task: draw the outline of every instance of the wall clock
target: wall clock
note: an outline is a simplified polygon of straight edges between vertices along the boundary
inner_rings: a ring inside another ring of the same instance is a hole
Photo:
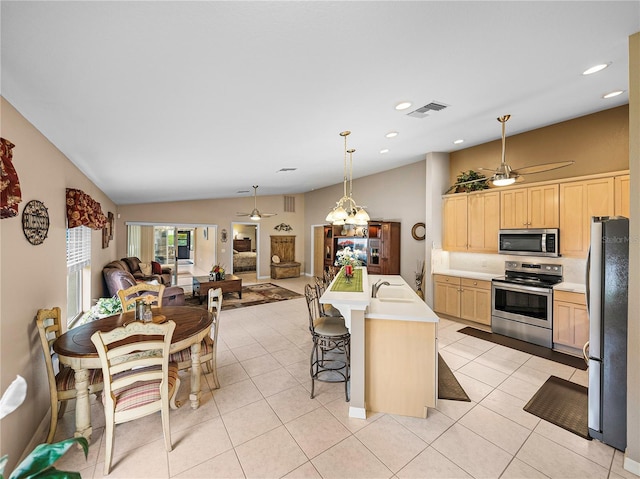
[[[31,244],[36,245],[42,244],[47,236],[49,227],[49,217],[48,210],[41,201],[35,200],[31,200],[26,204],[22,214],[22,227],[24,235]]]

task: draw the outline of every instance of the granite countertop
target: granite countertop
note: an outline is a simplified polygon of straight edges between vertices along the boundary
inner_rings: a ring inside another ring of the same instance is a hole
[[[445,269],[446,270],[434,271],[433,274],[446,275],[479,280],[490,281],[494,278],[500,277],[504,275],[502,272],[502,274],[484,273],[472,271],[461,270]]]

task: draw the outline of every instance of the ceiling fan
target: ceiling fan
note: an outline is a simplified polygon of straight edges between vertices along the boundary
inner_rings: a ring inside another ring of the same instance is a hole
[[[237,213],[237,216],[249,216],[251,220],[256,221],[260,220],[263,217],[269,217],[277,215],[276,213],[261,213],[257,208],[257,191],[258,185],[253,185],[254,193],[254,208],[251,213]]]
[[[502,152],[501,163],[498,168],[494,169],[484,168],[477,168],[482,171],[489,171],[494,172],[490,178],[483,177],[471,180],[465,182],[457,183],[447,190],[447,193],[457,186],[484,181],[491,181],[494,186],[507,186],[512,184],[517,181],[523,181],[525,175],[540,173],[557,169],[572,165],[575,161],[569,161],[541,164],[522,167],[515,170],[508,165],[505,160],[505,149],[506,145],[505,126],[511,115],[506,115],[496,118],[502,124]]]

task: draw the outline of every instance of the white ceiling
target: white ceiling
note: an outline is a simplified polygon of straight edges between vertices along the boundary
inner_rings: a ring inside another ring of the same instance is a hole
[[[426,152],[451,151],[500,138],[499,115],[511,114],[507,136],[628,103],[628,36],[640,30],[640,1],[496,2],[324,2],[97,1],[35,2],[1,1],[1,94],[12,104],[117,204],[239,196],[238,192],[260,184],[259,195],[299,193],[342,182],[343,141],[338,132],[350,129],[349,146],[354,148],[354,178],[423,160]],[[451,106],[423,119],[408,117],[407,113],[434,100]],[[592,76],[580,75],[587,67],[609,61],[610,67]],[[404,99],[413,102],[413,108],[399,113],[393,106]],[[625,94],[605,101],[601,95],[618,88]],[[384,138],[391,129],[400,132],[395,139]],[[456,138],[465,138],[463,146],[452,145]],[[293,172],[277,172],[282,168],[298,168]]]

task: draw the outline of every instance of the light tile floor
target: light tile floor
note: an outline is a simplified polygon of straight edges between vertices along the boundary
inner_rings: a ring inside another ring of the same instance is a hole
[[[443,319],[438,327],[442,355],[473,402],[439,401],[437,409],[430,409],[426,419],[372,413],[366,420],[349,418],[342,384],[318,383],[316,399],[309,399],[310,384],[308,359],[311,346],[305,299],[299,299],[222,312],[217,359],[221,389],[211,389],[211,374],[205,375],[201,408],[192,411],[187,404],[171,414],[173,452],[164,451],[159,415],[117,426],[111,478],[390,478],[545,478],[637,478],[622,469],[623,454],[595,440],[588,442],[521,409],[551,373],[586,386],[586,373],[456,332],[465,325]],[[101,404],[92,404],[94,426],[88,461],[74,448],[57,463],[59,469],[80,471],[85,478],[102,477],[104,458],[104,419]],[[56,440],[73,435],[74,416],[72,405],[59,424]],[[302,293],[308,277],[273,282]],[[182,376],[181,399],[187,400],[189,379],[188,372]]]

